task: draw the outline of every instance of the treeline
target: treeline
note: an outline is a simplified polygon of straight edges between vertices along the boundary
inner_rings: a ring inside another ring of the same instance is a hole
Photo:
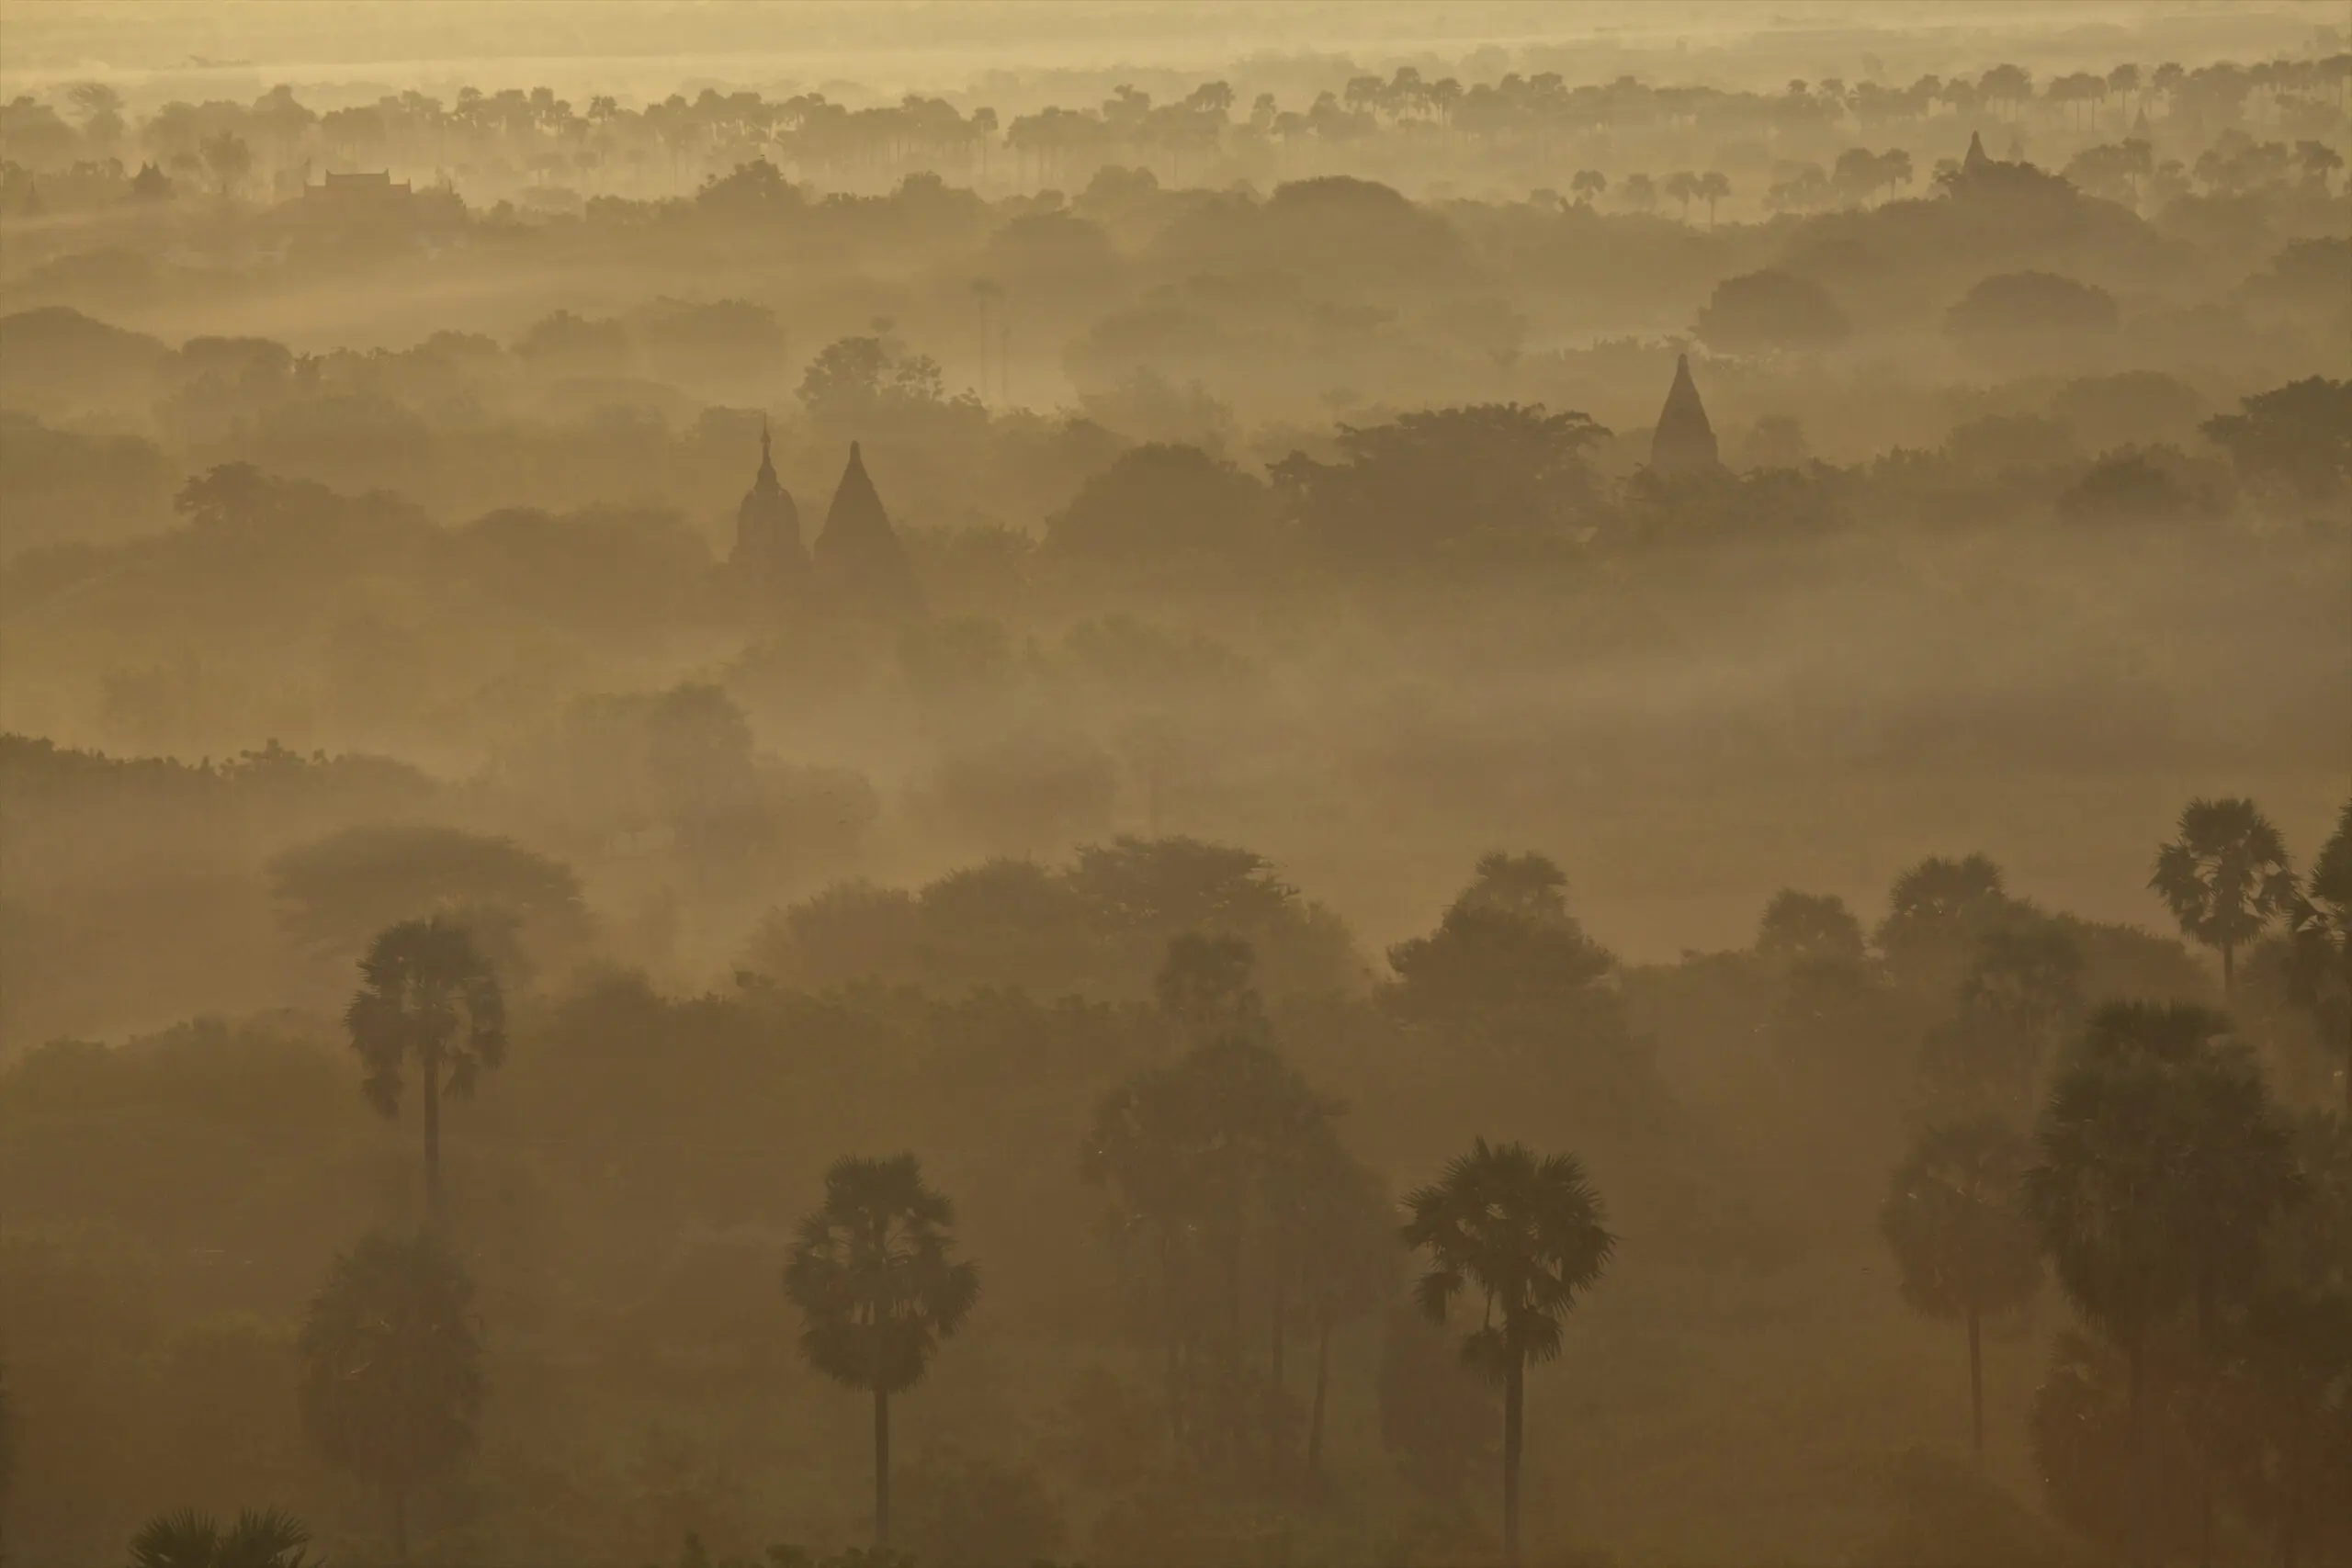
[[[2031,1447],[2051,1516],[2130,1561],[2202,1540],[2332,1551],[2348,1530],[2343,1101],[2352,1094],[2352,807],[2301,876],[2280,835],[2249,801],[2192,802],[2151,881],[2188,939],[2215,950],[2230,1018],[2178,943],[2037,908],[1983,856],[1924,861],[1898,876],[1872,931],[1834,897],[1782,892],[1747,951],[1629,968],[1587,933],[1543,856],[1490,854],[1427,933],[1392,947],[1380,979],[1261,967],[1309,909],[1257,856],[1180,840],[1108,845],[1054,877],[1014,866],[949,876],[911,903],[926,924],[898,939],[871,891],[808,900],[728,994],[672,997],[621,973],[539,992],[495,956],[498,902],[454,895],[367,938],[343,1027],[364,1089],[310,1024],[193,1025],[119,1048],[58,1043],[0,1075],[7,1178],[45,1216],[3,1247],[15,1421],[32,1465],[11,1507],[42,1551],[99,1551],[142,1491],[326,1497],[302,1448],[365,1485],[329,1509],[339,1542],[623,1561],[693,1532],[724,1550],[788,1507],[854,1528],[798,1487],[744,1486],[659,1443],[607,1483],[518,1463],[507,1445],[579,1408],[588,1365],[611,1409],[732,1408],[745,1379],[791,1391],[789,1308],[812,1370],[870,1396],[877,1543],[889,1536],[890,1401],[978,1436],[1045,1420],[1028,1462],[919,1461],[907,1521],[925,1560],[993,1564],[1064,1551],[1081,1505],[1102,1561],[1219,1562],[1277,1518],[1306,1529],[1333,1496],[1361,1497],[1371,1450],[1431,1507],[1453,1550],[1513,1551],[1523,1413],[1602,1369],[1586,1332],[1562,1338],[1571,1305],[1629,1273],[1819,1266],[1826,1238],[1872,1216],[1872,1172],[1897,1171],[1882,1219],[1912,1303],[1970,1327],[2009,1321],[2046,1263],[2077,1312],[2032,1403]],[[120,1444],[108,1435],[138,1401],[170,1413],[215,1376],[243,1381],[244,1447]],[[946,1382],[967,1318],[1061,1363],[1021,1395]],[[1962,1537],[2015,1562],[2059,1548],[1963,1486]],[[769,1461],[830,1473],[862,1444],[814,1415]],[[344,1247],[291,1337],[204,1310],[285,1311],[318,1259]],[[1505,1476],[1500,1531],[1460,1510],[1498,1462]],[[1329,1469],[1334,1412],[1366,1401],[1343,1475]],[[1504,1139],[1535,1131],[1586,1160],[1550,1159]],[[917,1157],[831,1159],[840,1148],[914,1148]],[[1058,923],[1037,911],[1060,895],[1086,901]],[[522,1424],[488,1445],[501,1400]],[[1566,1372],[1521,1377],[1565,1348]],[[1415,1311],[1464,1336],[1447,1348]]]
[[[920,170],[1031,188],[1081,186],[1102,166],[1148,167],[1173,183],[1363,170],[1367,163],[1406,163],[1428,169],[1535,167],[1602,139],[1731,147],[1743,181],[1780,162],[1795,171],[1836,157],[1841,136],[1872,141],[1943,121],[2080,133],[2160,126],[2169,135],[2273,125],[2307,141],[2341,131],[2352,54],[2241,63],[2127,63],[2038,81],[2029,69],[2006,62],[1973,75],[1923,75],[1906,85],[1829,78],[1772,93],[1620,80],[1571,85],[1558,72],[1510,73],[1471,85],[1403,65],[1388,76],[1357,74],[1298,105],[1208,80],[1166,103],[1125,85],[1098,106],[1009,114],[912,93],[897,104],[856,107],[811,91],[776,98],[713,87],[634,107],[600,96],[579,107],[548,88],[460,89],[450,103],[414,90],[318,113],[281,85],[248,104],[169,102],[134,123],[119,91],[96,81],[61,90],[54,103],[20,96],[0,123],[10,164],[29,174],[88,185],[92,174],[145,161],[184,184],[232,195],[274,175],[281,186],[317,167],[429,170],[499,195],[544,203],[548,196],[678,189],[710,173],[763,158],[820,186],[873,188]],[[1634,206],[1657,199],[1651,174],[1622,170]],[[1802,186],[1802,173],[1772,174],[1783,190]],[[30,199],[20,177],[12,206]]]

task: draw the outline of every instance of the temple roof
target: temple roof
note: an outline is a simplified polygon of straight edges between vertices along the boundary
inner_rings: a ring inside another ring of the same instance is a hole
[[[1677,371],[1653,437],[1650,463],[1652,469],[1665,474],[1714,467],[1719,461],[1717,442],[1690,372],[1687,355],[1678,355]]]
[[[812,550],[819,573],[844,601],[865,608],[894,613],[919,613],[922,604],[910,565],[863,462],[860,446],[853,441],[847,464]]]

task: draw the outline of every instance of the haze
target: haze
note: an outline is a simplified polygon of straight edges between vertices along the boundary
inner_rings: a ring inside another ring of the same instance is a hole
[[[2352,1563],[2352,26],[2340,5],[417,3],[0,3],[0,1562],[152,1568],[1028,1568]]]

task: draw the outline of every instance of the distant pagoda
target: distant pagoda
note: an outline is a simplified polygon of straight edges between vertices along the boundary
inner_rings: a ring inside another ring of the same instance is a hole
[[[820,585],[840,608],[888,615],[921,615],[922,596],[910,562],[864,465],[859,445],[853,441],[846,467],[812,550],[815,572]]]
[[[761,463],[755,479],[738,507],[735,544],[729,558],[731,568],[758,589],[768,594],[790,594],[804,587],[809,573],[809,559],[801,541],[797,509],[790,494],[781,486],[772,461],[770,434],[763,420]]]
[[[1690,369],[1687,355],[1679,355],[1676,374],[1654,434],[1649,465],[1654,473],[1672,477],[1713,470],[1720,466],[1717,442]]]

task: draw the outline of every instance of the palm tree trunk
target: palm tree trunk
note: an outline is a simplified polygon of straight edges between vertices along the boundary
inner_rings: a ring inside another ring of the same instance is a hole
[[[1272,1263],[1272,1294],[1267,1405],[1268,1478],[1271,1490],[1279,1495],[1283,1481],[1283,1449],[1282,1410],[1285,1382],[1285,1299],[1281,1258],[1276,1257]]]
[[[874,1395],[875,1518],[875,1542],[877,1551],[887,1548],[888,1540],[889,1498],[889,1427],[888,1393],[877,1388]]]
[[[437,1049],[428,1047],[422,1055],[423,1100],[425,1149],[425,1190],[428,1224],[437,1231],[442,1220],[443,1206],[440,1165],[440,1073]]]
[[[2346,1125],[2352,1127],[2352,1008],[2347,1008],[2347,1013],[2345,1066],[2345,1096],[2344,1113]]]
[[[405,1485],[395,1484],[390,1490],[394,1561],[404,1568],[409,1560],[407,1502]]]
[[[1972,1303],[1967,1318],[1971,1390],[1973,1450],[1977,1462],[1981,1467],[1984,1460],[1984,1436],[1981,1342],[1981,1314]]]
[[[2233,1001],[2233,969],[2234,945],[2225,944],[2221,947],[2223,973],[2225,1007],[2232,1005]]]
[[[2150,1522],[2148,1513],[2154,1489],[2150,1485],[2144,1384],[2144,1359],[2139,1334],[2135,1333],[2127,1348],[2129,1472],[2127,1494],[2131,1506],[2131,1568],[2148,1568],[2152,1562]]]
[[[1311,1405],[1306,1455],[1306,1480],[1310,1491],[1319,1492],[1322,1481],[1321,1465],[1328,1381],[1328,1363],[1331,1329],[1330,1320],[1327,1316],[1318,1320],[1318,1327],[1314,1390]]]
[[[1523,1402],[1523,1358],[1513,1355],[1506,1377],[1503,1446],[1503,1525],[1505,1562],[1515,1566],[1520,1561],[1520,1472],[1522,1450]]]

